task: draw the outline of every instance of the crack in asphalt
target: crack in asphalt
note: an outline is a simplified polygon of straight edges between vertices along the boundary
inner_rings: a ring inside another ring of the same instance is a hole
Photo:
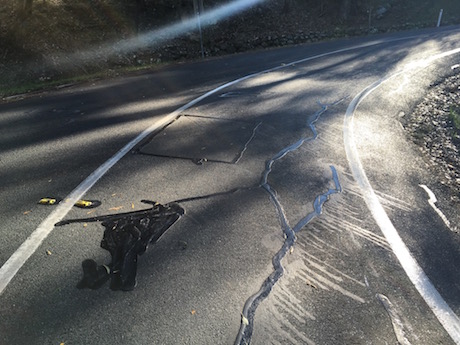
[[[274,271],[266,278],[258,292],[250,297],[245,303],[241,317],[241,322],[239,331],[234,345],[245,345],[250,344],[253,332],[255,312],[258,306],[270,293],[274,286],[284,273],[284,269],[281,263],[281,261],[291,249],[295,243],[296,239],[296,234],[311,221],[322,213],[322,205],[329,199],[330,195],[342,192],[337,172],[334,166],[330,166],[335,187],[328,190],[327,192],[316,197],[314,203],[314,210],[303,218],[291,229],[285,212],[276,192],[268,182],[269,175],[272,171],[274,163],[302,146],[305,142],[315,140],[318,135],[315,124],[323,113],[331,106],[338,104],[347,98],[347,96],[331,104],[318,103],[322,108],[308,118],[307,124],[314,136],[302,138],[291,145],[284,148],[275,155],[266,163],[266,167],[262,175],[260,186],[268,193],[275,207],[285,239],[281,248],[275,255],[272,260]]]
[[[253,129],[252,135],[251,136],[245,144],[243,148],[240,152],[234,163],[235,164],[237,164],[242,158],[250,143],[251,143],[255,136],[258,129],[262,124],[262,122],[259,122]]]

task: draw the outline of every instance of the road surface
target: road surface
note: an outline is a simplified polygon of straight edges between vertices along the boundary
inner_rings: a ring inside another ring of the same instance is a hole
[[[460,344],[459,239],[442,217],[456,212],[443,196],[444,191],[436,176],[430,175],[421,153],[407,138],[399,118],[418,102],[432,82],[450,74],[459,57],[459,28],[451,28],[345,40],[264,51],[167,67],[161,70],[49,92],[0,105],[1,223],[0,268],[0,344],[57,344]],[[176,201],[186,212],[137,261],[137,286],[131,291],[112,291],[108,283],[96,290],[75,288],[82,276],[82,260],[91,259],[102,265],[110,263],[110,254],[100,247],[105,227],[99,222],[78,222],[54,228],[58,221],[137,211],[150,208],[140,200],[153,200],[165,205]],[[80,198],[101,201],[101,207],[84,210],[71,205]],[[42,197],[64,198],[59,205],[38,205]],[[429,201],[433,194],[439,202]]]

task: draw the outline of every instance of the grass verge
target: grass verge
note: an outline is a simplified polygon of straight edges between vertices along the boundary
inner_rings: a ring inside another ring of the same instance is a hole
[[[450,108],[449,119],[452,123],[454,128],[458,131],[460,131],[460,109],[457,107],[452,107]]]

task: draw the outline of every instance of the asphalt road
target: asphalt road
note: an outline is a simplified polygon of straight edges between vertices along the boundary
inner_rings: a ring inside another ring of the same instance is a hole
[[[0,235],[0,287],[0,344],[326,344],[460,344],[460,269],[460,240],[440,216],[456,214],[436,176],[430,175],[421,153],[406,137],[398,118],[415,104],[433,82],[452,73],[452,66],[458,63],[460,28],[441,29],[353,39],[251,53],[169,67],[153,72],[77,86],[0,104]],[[143,198],[165,204],[177,201],[186,213],[138,259],[137,285],[132,292],[112,291],[108,283],[97,290],[77,289],[85,258],[108,264],[111,255],[100,247],[104,229],[100,222],[80,222],[54,228],[48,225],[64,219],[75,219],[147,209]],[[102,201],[100,206],[91,210],[72,207],[71,200],[85,193],[84,198]],[[47,206],[36,204],[43,197],[70,198],[59,205]],[[426,188],[439,199],[433,208]],[[37,242],[37,233],[43,234],[43,242]],[[12,255],[18,272],[11,269]],[[106,163],[107,172],[96,169]]]

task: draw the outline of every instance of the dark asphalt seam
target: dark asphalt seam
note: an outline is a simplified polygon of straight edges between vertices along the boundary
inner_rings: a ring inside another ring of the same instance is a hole
[[[214,163],[229,164],[237,164],[242,158],[249,145],[252,141],[256,135],[257,131],[262,124],[262,122],[258,122],[253,129],[252,133],[250,137],[243,146],[240,151],[233,160],[229,162],[227,161],[205,158],[207,157],[188,157],[168,155],[149,153],[141,151],[143,147],[147,144],[160,132],[164,130],[167,126],[163,127],[160,131],[156,132],[147,140],[140,145],[134,150],[132,151],[134,154],[138,154],[150,156],[177,159],[189,160],[198,165],[201,165],[206,162]],[[195,117],[199,117],[209,119],[213,119],[225,121],[232,121],[232,120],[216,118],[203,116],[187,115],[183,115],[181,116]]]
[[[252,190],[258,188],[258,186],[254,186],[250,187],[238,187],[227,191],[214,193],[206,195],[191,197],[176,200],[171,203],[182,203],[200,200],[208,199],[213,197],[222,196],[233,194],[239,191],[247,191]]]
[[[274,286],[284,273],[284,269],[281,263],[281,261],[295,244],[296,238],[296,234],[312,220],[321,214],[323,204],[328,200],[330,195],[342,192],[336,169],[330,165],[335,186],[335,188],[331,189],[315,198],[313,211],[303,218],[292,229],[290,226],[283,208],[277,196],[276,191],[272,188],[268,182],[268,177],[272,170],[273,164],[284,157],[289,153],[294,151],[301,147],[303,143],[315,140],[318,136],[315,125],[320,117],[330,107],[341,102],[346,98],[343,98],[331,104],[323,104],[319,103],[321,109],[308,118],[308,125],[314,136],[303,138],[291,145],[284,148],[269,160],[263,173],[260,186],[268,193],[275,207],[285,239],[281,248],[275,255],[272,260],[274,270],[264,282],[258,292],[250,297],[246,302],[243,309],[240,327],[237,337],[235,341],[235,345],[245,345],[250,344],[254,326],[254,319],[256,310],[258,306],[270,293]]]

